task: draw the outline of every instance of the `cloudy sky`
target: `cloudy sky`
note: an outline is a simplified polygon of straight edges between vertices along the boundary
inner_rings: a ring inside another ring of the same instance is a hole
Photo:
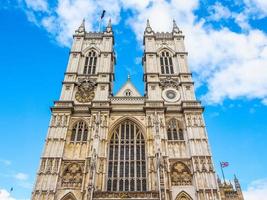
[[[98,26],[98,19],[103,9],[107,10],[103,25],[111,18],[115,35],[115,49],[117,57],[114,94],[127,78],[122,74],[131,74],[132,80],[141,93],[144,93],[144,85],[142,81],[142,72],[141,59],[143,50],[142,39],[146,20],[150,19],[152,28],[156,31],[171,31],[173,18],[186,37],[186,47],[189,54],[189,65],[194,77],[197,95],[205,106],[205,117],[215,165],[219,174],[219,161],[227,161],[231,164],[225,171],[227,179],[232,179],[234,174],[239,178],[247,200],[257,200],[266,198],[267,194],[266,158],[267,122],[267,0],[131,0],[6,0],[0,2],[0,45],[1,99],[0,131],[1,135],[0,146],[0,200],[13,199],[29,199],[43,146],[50,114],[49,108],[54,100],[58,99],[74,30],[79,26],[84,17],[87,31],[96,31]]]

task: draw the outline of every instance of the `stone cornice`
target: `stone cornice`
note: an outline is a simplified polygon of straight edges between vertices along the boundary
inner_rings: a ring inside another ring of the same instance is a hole
[[[202,106],[200,101],[192,100],[194,101],[182,101],[182,110],[185,111],[196,110],[200,110],[202,112],[204,111],[204,107]]]

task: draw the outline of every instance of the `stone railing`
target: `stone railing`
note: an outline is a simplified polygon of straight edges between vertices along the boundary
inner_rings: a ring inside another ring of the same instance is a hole
[[[132,200],[137,199],[141,199],[158,200],[159,198],[159,194],[157,191],[139,192],[120,192],[96,191],[95,193],[94,191],[93,199],[99,199],[97,200],[106,199],[130,199]]]
[[[88,32],[85,34],[85,38],[102,38],[103,37],[103,33],[99,32]]]
[[[144,104],[144,102],[145,98],[143,97],[110,97],[110,100],[112,104]]]
[[[55,101],[54,103],[54,107],[59,108],[57,107],[69,108],[73,107],[73,102],[71,101]]]

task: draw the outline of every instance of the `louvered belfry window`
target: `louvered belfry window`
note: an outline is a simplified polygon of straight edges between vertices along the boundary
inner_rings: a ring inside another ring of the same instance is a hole
[[[75,124],[74,125],[73,127],[71,136],[70,141],[73,142],[85,142],[87,141],[88,133],[88,128],[85,122],[81,121],[80,121]]]
[[[93,50],[89,52],[86,57],[85,60],[84,72],[82,73],[87,74],[95,74],[96,72],[97,59],[97,55],[95,51],[93,51]]]
[[[160,57],[160,61],[161,73],[164,74],[173,74],[174,72],[173,67],[173,63],[171,54],[167,51],[163,51],[162,53],[161,51]]]
[[[167,136],[168,140],[184,140],[184,132],[182,128],[180,127],[179,126],[178,120],[174,119],[173,119],[168,122],[167,131]]]
[[[146,163],[145,142],[144,138],[140,130],[136,124],[129,120],[126,120],[119,125],[114,131],[111,138],[109,146],[108,165],[107,190],[110,191],[146,191],[146,184],[147,186],[146,177]]]

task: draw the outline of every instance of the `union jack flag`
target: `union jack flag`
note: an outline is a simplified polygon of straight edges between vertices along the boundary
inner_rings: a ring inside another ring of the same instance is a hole
[[[220,163],[222,168],[227,167],[229,166],[229,162],[222,162]]]

